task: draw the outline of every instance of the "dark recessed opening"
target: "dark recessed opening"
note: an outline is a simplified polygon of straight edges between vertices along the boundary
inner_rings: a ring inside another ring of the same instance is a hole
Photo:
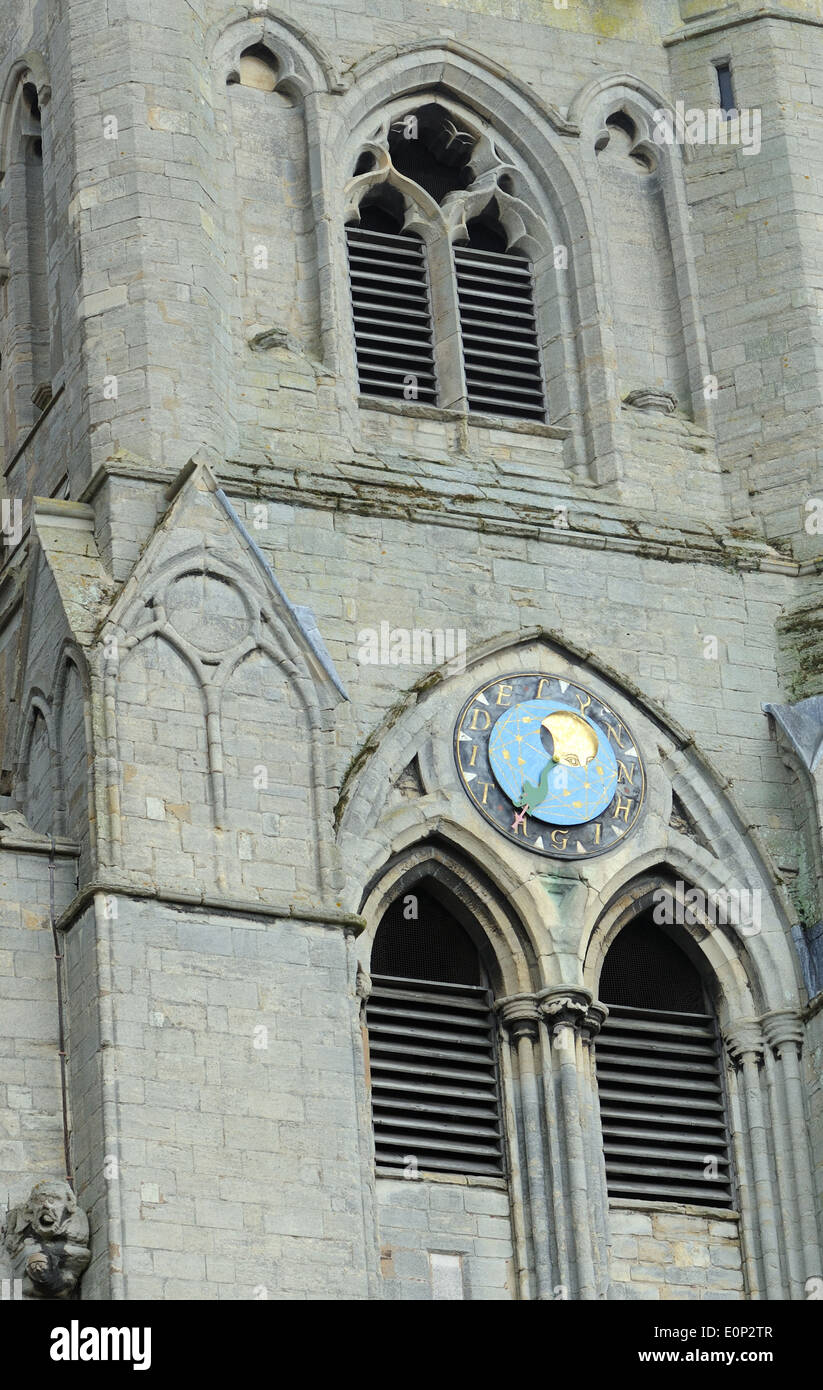
[[[504,1174],[503,1135],[496,1062],[496,1026],[480,954],[470,935],[423,882],[400,895],[385,914],[375,936],[370,965],[372,984],[367,1010],[376,1163],[417,1173],[426,1171],[497,1176]]]
[[[606,123],[607,127],[620,130],[633,142],[636,137],[636,127],[634,123],[628,115],[622,111],[618,111],[607,118]]]
[[[32,120],[40,122],[41,118],[41,113],[36,86],[32,83],[25,83],[23,86],[23,97],[29,114]]]
[[[354,176],[370,172],[375,168],[376,164],[375,156],[370,152],[367,151],[360,154],[354,169]]]
[[[361,229],[393,234],[402,232],[405,217],[403,197],[388,184],[383,184],[367,193],[359,207],[359,225]]]
[[[398,898],[387,911],[376,934],[371,959],[371,972],[375,974],[477,986],[484,983],[482,968],[476,947],[462,926],[424,889],[415,888]]]
[[[596,1064],[608,1190],[610,1198],[684,1202],[729,1209],[733,1204],[733,1180],[717,1022],[700,974],[689,956],[648,911],[620,931],[608,952],[601,971],[599,995],[610,1011],[596,1042]]]
[[[497,219],[495,211],[487,211],[467,223],[468,244],[475,249],[502,253],[506,252],[508,243],[504,229]]]
[[[721,109],[725,115],[736,114],[735,100],[733,88],[731,68],[728,62],[715,64]]]
[[[604,1003],[648,1009],[701,1013],[708,1012],[702,981],[695,967],[682,950],[653,919],[650,911],[622,929],[606,956],[601,975],[599,994]]]
[[[466,188],[473,179],[468,161],[475,141],[468,133],[458,128],[446,111],[435,103],[431,103],[393,122],[389,136],[389,150],[392,162],[397,172],[412,180],[439,203],[451,191]]]

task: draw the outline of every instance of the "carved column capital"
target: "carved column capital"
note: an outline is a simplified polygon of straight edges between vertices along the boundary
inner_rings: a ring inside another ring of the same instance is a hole
[[[800,1012],[789,1008],[770,1011],[760,1019],[765,1039],[778,1056],[782,1056],[782,1050],[787,1047],[794,1047],[799,1051],[803,1041],[804,1031]]]
[[[567,1037],[566,1030],[571,1029],[573,1035],[580,1034],[585,1043],[591,1043],[599,1030],[607,1013],[605,1006],[593,1002],[590,991],[583,989],[554,989],[543,991],[538,1004],[539,1012],[558,1046],[558,1039],[563,1039],[563,1046]]]
[[[523,1035],[533,1038],[537,1036],[538,1012],[534,995],[523,994],[511,996],[499,1002],[499,1013],[504,1026],[516,1042]]]
[[[750,1059],[759,1064],[763,1059],[765,1047],[760,1021],[755,1019],[737,1021],[723,1030],[724,1041],[730,1056],[736,1065]]]
[[[598,1001],[591,1001],[586,1017],[581,1026],[588,1042],[593,1042],[606,1020],[609,1014],[608,1006]]]

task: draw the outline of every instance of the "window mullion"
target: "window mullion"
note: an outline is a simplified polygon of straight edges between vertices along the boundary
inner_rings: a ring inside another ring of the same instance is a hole
[[[434,235],[429,244],[430,290],[434,328],[435,356],[439,386],[439,404],[444,407],[465,412],[469,409],[463,361],[457,288],[450,241],[444,230]]]

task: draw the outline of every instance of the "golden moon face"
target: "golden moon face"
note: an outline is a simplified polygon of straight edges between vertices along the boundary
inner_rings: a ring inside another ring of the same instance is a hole
[[[542,726],[551,733],[554,745],[554,762],[571,767],[586,767],[598,753],[598,740],[590,726],[575,712],[558,712],[553,713],[542,721]]]

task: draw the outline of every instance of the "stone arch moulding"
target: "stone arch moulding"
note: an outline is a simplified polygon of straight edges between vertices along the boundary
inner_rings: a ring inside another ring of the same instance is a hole
[[[701,971],[710,986],[721,1022],[737,1018],[748,1018],[767,1009],[769,992],[782,999],[787,975],[791,986],[794,972],[787,947],[784,960],[775,962],[773,950],[759,948],[756,938],[742,937],[733,927],[713,922],[705,910],[692,906],[686,895],[692,887],[703,891],[708,899],[722,884],[719,874],[707,875],[704,866],[683,855],[669,854],[665,860],[635,866],[635,872],[620,876],[623,881],[609,884],[607,902],[599,904],[600,910],[593,925],[587,922],[581,941],[583,982],[597,999],[600,973],[608,950],[623,927],[642,912],[660,903],[659,893],[666,893],[671,899],[675,924],[692,942],[701,962]],[[775,989],[770,977],[779,969],[782,976]]]
[[[813,696],[792,705],[764,704],[763,709],[768,718],[781,759],[796,783],[797,789],[798,819],[802,827],[808,862],[808,906],[805,915],[808,926],[823,916],[823,850],[820,845],[823,832],[823,730],[821,724],[823,697]],[[807,967],[811,994],[819,984],[819,979],[809,959],[806,945]],[[802,919],[793,929],[803,935]]]
[[[20,723],[21,732],[15,781],[15,794],[17,802],[27,822],[31,825],[30,808],[31,781],[30,774],[30,761],[38,720],[42,723],[45,732],[48,754],[50,806],[50,828],[45,832],[55,837],[58,833],[62,795],[60,771],[55,740],[54,723],[54,710],[50,699],[40,687],[33,686],[29,690],[25,708]]]
[[[688,146],[659,144],[652,138],[656,112],[664,112],[671,122],[672,129],[677,129],[674,107],[650,85],[629,72],[607,74],[588,83],[578,91],[569,108],[569,118],[580,130],[582,159],[590,166],[596,158],[595,143],[606,132],[606,119],[619,111],[631,117],[639,133],[633,148],[652,157],[659,178],[679,304],[692,414],[701,427],[710,430],[711,423],[703,392],[704,380],[711,370],[704,326],[700,312],[697,279],[689,232],[689,212],[684,179],[684,165],[693,157]],[[597,180],[592,180],[593,197],[597,196]],[[603,269],[608,272],[608,256],[603,256]]]
[[[484,870],[507,900],[516,904],[531,934],[549,985],[581,986],[586,942],[605,906],[631,879],[665,861],[684,882],[702,887],[707,894],[758,890],[761,927],[756,938],[745,938],[746,952],[755,960],[765,1008],[799,997],[799,972],[789,944],[790,913],[768,854],[736,807],[723,779],[695,747],[688,733],[591,653],[578,652],[552,634],[538,632],[490,643],[469,657],[461,673],[439,672],[441,679],[412,690],[366,742],[342,787],[337,809],[338,841],[348,876],[345,892],[347,910],[357,911],[364,886],[397,854],[430,837],[442,836]],[[609,853],[579,861],[558,862],[532,854],[489,831],[460,785],[453,759],[453,727],[465,700],[478,685],[518,670],[555,671],[601,695],[627,723],[642,748],[647,776],[646,807],[631,835]],[[705,848],[670,824],[673,791],[704,828],[712,848]],[[419,794],[395,797],[393,789],[411,763],[420,772]]]
[[[7,438],[7,448],[13,454],[50,400],[62,366],[58,298],[49,291],[50,248],[48,211],[51,188],[48,155],[51,134],[46,113],[52,92],[45,62],[39,53],[32,49],[8,65],[0,97],[0,208],[2,212],[2,241],[0,245],[0,286],[8,285],[6,312],[26,328],[25,339],[9,357],[10,389],[15,405],[12,417],[6,409],[6,426],[17,438]],[[28,109],[25,87],[34,86],[39,110],[37,117]]]
[[[398,896],[413,891],[414,884],[434,881],[443,891],[448,904],[465,926],[469,920],[481,934],[480,953],[487,962],[491,959],[490,974],[498,997],[536,989],[537,976],[535,947],[515,906],[508,900],[493,876],[480,867],[479,845],[472,847],[475,853],[469,853],[450,838],[446,827],[446,832],[413,841],[384,865],[365,888],[358,909],[368,925],[357,943],[358,958],[367,971],[376,931],[386,910]]]
[[[175,662],[181,667],[189,687],[198,693],[202,726],[206,728],[207,770],[205,796],[211,812],[210,831],[216,829],[219,823],[217,811],[220,782],[220,765],[215,756],[214,731],[210,726],[208,703],[204,687],[202,667],[197,657],[162,620],[146,623],[136,630],[107,631],[104,636],[100,665],[108,765],[109,856],[112,864],[128,869],[128,804],[125,808],[125,764],[124,745],[128,736],[127,713],[129,705],[127,675],[131,666],[153,653],[166,681],[172,681]],[[222,887],[225,882],[225,869],[218,852],[220,847],[212,842],[215,858],[215,876]],[[169,707],[162,703],[159,690],[154,690],[151,708],[166,717]],[[183,684],[178,673],[176,685],[179,692]],[[163,800],[163,782],[157,790]]]
[[[49,103],[51,96],[51,85],[47,67],[42,55],[35,50],[29,50],[7,66],[0,93],[0,180],[6,172],[17,107],[24,82],[29,79],[37,89],[39,103],[42,108]]]
[[[262,43],[277,60],[279,69],[275,91],[282,91],[296,101],[302,100],[310,93],[342,91],[344,85],[336,66],[318,40],[292,18],[267,6],[253,11],[235,10],[232,15],[216,24],[207,32],[205,45],[217,83],[225,82],[226,76],[245,48]]]
[[[615,432],[618,405],[616,379],[611,367],[615,355],[601,292],[601,249],[586,187],[563,143],[577,135],[577,128],[540,102],[495,64],[455,43],[436,41],[381,52],[352,67],[350,88],[325,111],[313,192],[317,209],[320,265],[332,267],[320,309],[325,359],[354,380],[353,347],[341,351],[340,325],[349,315],[344,228],[348,190],[340,172],[352,173],[360,148],[378,132],[385,116],[431,100],[450,105],[491,143],[496,141],[533,192],[535,223],[543,226],[545,273],[559,283],[552,296],[538,291],[538,298],[558,300],[557,322],[543,327],[562,337],[571,370],[566,381],[556,372],[555,392],[565,392],[560,410],[553,402],[554,424],[571,428],[570,465],[596,471],[597,481],[610,481],[618,472]],[[552,253],[557,244],[568,248],[568,270],[555,269]]]

